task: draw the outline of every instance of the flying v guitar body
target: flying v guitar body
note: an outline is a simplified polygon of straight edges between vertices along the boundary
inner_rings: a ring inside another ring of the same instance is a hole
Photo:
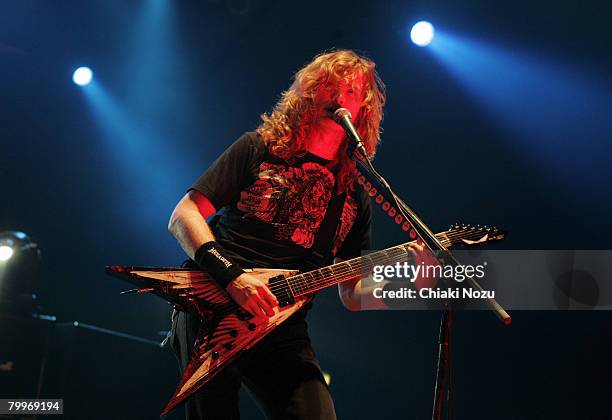
[[[277,295],[279,307],[275,308],[275,315],[267,319],[253,317],[233,302],[227,293],[213,281],[207,273],[194,269],[111,266],[106,268],[109,274],[124,279],[138,287],[128,292],[139,293],[148,292],[156,294],[168,301],[177,305],[203,320],[202,325],[196,340],[194,353],[173,396],[163,411],[162,415],[167,413],[183,402],[199,389],[212,380],[214,376],[242,352],[252,347],[270,332],[309,302],[312,297],[290,298]],[[282,283],[286,277],[296,274],[296,271],[269,269],[253,269],[248,271],[274,289],[274,283]]]

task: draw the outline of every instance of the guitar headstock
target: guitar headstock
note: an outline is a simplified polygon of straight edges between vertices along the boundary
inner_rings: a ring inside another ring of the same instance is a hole
[[[450,226],[448,231],[445,234],[445,238],[449,241],[451,246],[460,246],[482,244],[487,242],[503,240],[506,236],[506,232],[501,231],[496,227],[482,226],[480,225],[462,224],[457,223]]]

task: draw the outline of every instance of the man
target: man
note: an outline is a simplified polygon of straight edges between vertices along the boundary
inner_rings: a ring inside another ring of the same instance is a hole
[[[272,316],[277,301],[267,285],[241,269],[255,267],[298,269],[305,272],[332,263],[334,258],[345,259],[360,256],[361,250],[370,248],[371,212],[368,195],[355,183],[356,166],[347,153],[348,144],[343,129],[331,118],[335,109],[343,107],[349,110],[369,155],[373,157],[378,141],[384,101],[384,86],[377,74],[373,62],[348,49],[321,54],[296,74],[292,85],[282,96],[270,115],[262,115],[262,123],[254,133],[246,133],[230,146],[192,186],[176,207],[170,219],[169,228],[194,264],[209,272],[239,305],[256,317]],[[307,309],[298,312],[217,376],[211,383],[187,402],[187,419],[238,419],[238,392],[241,382],[245,383],[268,418],[335,419],[334,406],[309,340],[305,318]],[[174,311],[171,341],[183,369],[189,360],[200,321],[182,311]],[[359,281],[353,281],[340,286],[341,299],[350,310],[359,308]],[[216,213],[208,224],[205,220]]]

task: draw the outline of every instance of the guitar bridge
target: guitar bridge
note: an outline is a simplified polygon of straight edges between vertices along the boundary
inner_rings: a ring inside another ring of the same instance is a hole
[[[282,307],[294,304],[295,300],[292,293],[286,278],[282,274],[277,276],[273,277],[268,280],[268,286],[277,299],[280,308]]]

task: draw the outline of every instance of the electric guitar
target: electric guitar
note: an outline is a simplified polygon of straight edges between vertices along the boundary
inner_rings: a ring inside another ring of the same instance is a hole
[[[274,315],[269,318],[255,318],[236,304],[222,288],[216,284],[206,272],[197,269],[114,266],[106,266],[107,273],[126,280],[139,288],[122,293],[153,293],[199,317],[203,322],[196,340],[194,352],[185,370],[178,386],[162,413],[163,416],[182,403],[194,393],[213,379],[218,373],[241,353],[252,347],[270,332],[309,302],[316,291],[348,280],[361,278],[374,264],[392,264],[409,258],[407,243],[304,273],[293,270],[263,269],[244,270],[266,283],[279,302]],[[456,224],[436,236],[445,247],[461,245],[474,245],[503,239],[506,234],[494,228]]]

